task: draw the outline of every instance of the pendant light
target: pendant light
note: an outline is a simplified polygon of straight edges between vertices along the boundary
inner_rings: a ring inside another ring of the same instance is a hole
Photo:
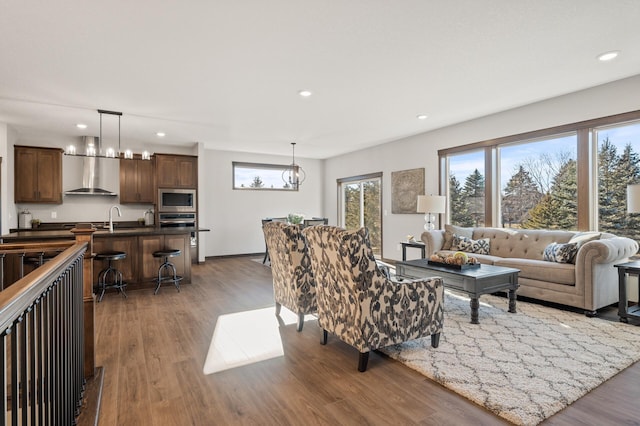
[[[300,166],[295,163],[295,147],[296,143],[292,141],[292,163],[283,171],[282,176],[283,181],[294,189],[298,190],[300,186],[304,181],[306,177],[306,173]]]
[[[120,158],[121,154],[124,159],[133,159],[134,155],[130,149],[126,149],[123,153],[121,149],[121,120],[122,112],[103,110],[98,108],[98,112],[100,116],[100,122],[98,146],[91,144],[87,145],[84,154],[78,153],[76,147],[73,145],[68,146],[65,152],[65,155],[69,155],[89,157],[114,158]],[[118,116],[118,151],[116,152],[114,148],[108,147],[103,154],[101,147],[103,142],[102,129],[102,124],[103,114]],[[149,151],[146,150],[141,153],[141,160],[151,160],[151,155]]]

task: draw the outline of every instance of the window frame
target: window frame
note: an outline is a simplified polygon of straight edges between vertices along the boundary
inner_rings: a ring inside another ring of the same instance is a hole
[[[288,188],[255,187],[242,187],[236,186],[236,168],[258,169],[273,170],[277,170],[283,173],[291,167],[291,165],[285,165],[265,163],[242,162],[236,161],[232,161],[232,189],[244,191],[250,190],[261,191],[299,191],[299,186]]]

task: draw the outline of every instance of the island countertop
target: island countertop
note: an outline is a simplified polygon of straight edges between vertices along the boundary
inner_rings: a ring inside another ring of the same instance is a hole
[[[208,229],[192,227],[140,227],[128,228],[115,228],[112,233],[107,229],[97,229],[93,234],[94,238],[124,237],[130,236],[176,235],[187,234],[194,232],[204,232],[209,231]],[[54,230],[18,230],[1,236],[3,242],[33,241],[44,240],[74,239],[74,234],[68,229],[58,229]]]
[[[156,251],[165,249],[180,250],[180,254],[170,259],[175,266],[178,274],[183,277],[182,283],[191,283],[191,242],[192,233],[209,231],[208,229],[193,227],[159,227],[155,226],[139,227],[116,227],[113,233],[99,225],[93,234],[93,253],[116,251],[124,252],[126,256],[116,262],[116,268],[123,273],[124,280],[128,285],[127,289],[144,288],[154,288],[162,258],[153,255]],[[69,227],[54,229],[16,230],[1,237],[3,243],[16,243],[43,242],[59,240],[71,240],[76,238]],[[104,262],[95,260],[93,270],[93,283],[98,282],[98,275],[105,266]]]

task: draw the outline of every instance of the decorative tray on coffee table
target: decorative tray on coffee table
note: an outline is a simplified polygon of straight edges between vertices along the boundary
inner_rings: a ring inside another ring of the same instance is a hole
[[[435,266],[439,266],[451,269],[460,270],[475,269],[480,268],[480,263],[476,263],[472,264],[468,263],[461,265],[455,264],[451,264],[429,260],[428,259],[428,264],[431,265]]]

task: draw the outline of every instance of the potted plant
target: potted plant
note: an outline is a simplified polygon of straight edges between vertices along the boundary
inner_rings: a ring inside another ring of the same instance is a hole
[[[38,228],[41,223],[41,220],[39,219],[33,219],[32,218],[31,223],[32,228]]]
[[[289,223],[292,224],[300,224],[302,223],[304,219],[304,215],[290,213],[287,218]]]

